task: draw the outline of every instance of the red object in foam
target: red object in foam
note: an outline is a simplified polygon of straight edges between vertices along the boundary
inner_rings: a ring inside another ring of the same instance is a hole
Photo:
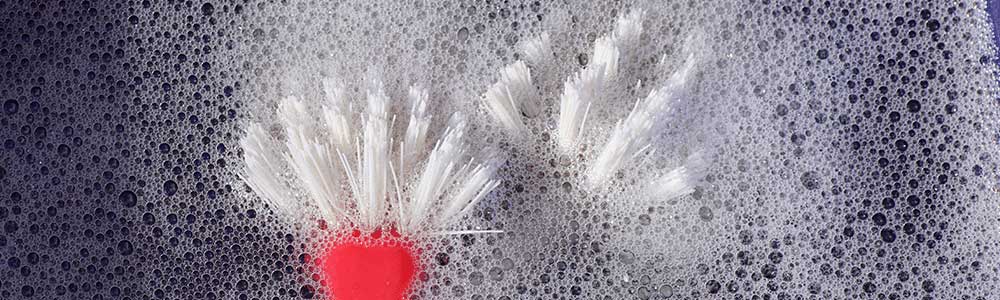
[[[322,256],[321,267],[326,276],[326,283],[328,290],[332,295],[331,299],[342,300],[404,300],[418,269],[412,244],[395,238],[383,238],[379,230],[369,236],[360,237],[356,231],[353,238],[344,239],[330,247]]]

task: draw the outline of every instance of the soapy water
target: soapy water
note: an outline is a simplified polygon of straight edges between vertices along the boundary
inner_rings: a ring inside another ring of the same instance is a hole
[[[244,152],[239,146],[250,122],[260,122],[280,140],[283,132],[274,113],[282,97],[296,95],[309,102],[322,100],[321,78],[334,75],[357,87],[371,71],[381,75],[390,98],[403,105],[408,86],[418,84],[429,90],[432,141],[441,136],[452,111],[470,117],[467,139],[472,149],[496,148],[505,161],[495,174],[503,182],[454,229],[494,228],[504,233],[433,236],[422,240],[421,270],[412,294],[421,299],[560,299],[775,298],[989,298],[997,289],[996,149],[995,51],[985,3],[978,1],[940,3],[872,2],[711,1],[546,3],[536,2],[414,3],[324,2],[245,3],[141,2],[117,3],[7,3],[1,6],[7,23],[0,49],[3,58],[0,175],[3,276],[0,299],[56,298],[318,298],[328,296],[314,253],[329,237],[313,222],[296,222],[267,205],[239,178]],[[702,53],[709,54],[650,140],[656,152],[625,164],[600,189],[587,186],[588,170],[616,126],[651,89],[683,65],[683,42],[693,32],[703,33]],[[615,95],[593,102],[577,152],[560,151],[557,127],[564,82],[591,61],[594,41],[612,30],[618,17],[639,7],[647,12],[636,51],[621,57]],[[528,133],[518,139],[492,118],[481,99],[503,67],[520,58],[518,43],[548,32],[554,54],[550,67],[532,71],[540,111],[524,118]],[[641,188],[686,162],[691,153],[704,153],[707,170],[690,195],[665,200]]]

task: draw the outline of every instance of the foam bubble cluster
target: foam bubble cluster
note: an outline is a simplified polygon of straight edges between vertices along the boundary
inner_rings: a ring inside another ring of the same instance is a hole
[[[469,151],[494,150],[502,160],[493,176],[501,182],[453,227],[503,232],[429,236],[418,241],[422,267],[412,294],[418,299],[665,299],[988,298],[1000,290],[997,175],[997,70],[993,35],[984,2],[756,1],[665,1],[495,2],[255,1],[235,3],[162,1],[17,3],[0,1],[0,83],[0,273],[1,299],[313,299],[329,297],[314,253],[331,242],[325,223],[287,217],[240,178],[248,145],[239,143],[250,133],[283,143],[287,140],[279,112],[279,100],[295,96],[306,108],[322,106],[332,86],[323,78],[336,78],[341,111],[364,110],[365,81],[378,76],[394,115],[417,115],[430,142],[444,135],[452,112],[468,116],[464,134]],[[699,59],[668,98],[649,98],[688,65],[693,54]],[[594,166],[608,150],[610,163],[594,184]],[[410,110],[411,86],[425,87],[419,107]],[[289,181],[291,169],[275,167],[275,182]],[[398,119],[391,132],[406,132],[409,120]],[[288,186],[292,197],[305,195],[301,186]],[[578,109],[563,124],[564,106]],[[337,136],[336,130],[322,129],[318,136]]]

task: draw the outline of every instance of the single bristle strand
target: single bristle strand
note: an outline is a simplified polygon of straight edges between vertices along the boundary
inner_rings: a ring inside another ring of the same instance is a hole
[[[451,230],[449,231],[441,231],[433,233],[433,235],[443,236],[452,235],[458,235],[481,234],[495,234],[504,233],[504,230]]]
[[[334,152],[328,145],[318,140],[315,125],[304,103],[293,97],[287,97],[279,104],[279,117],[284,125],[286,133],[286,146],[288,150],[286,158],[302,187],[307,193],[320,210],[321,214],[328,222],[337,223],[350,216],[338,202],[340,198],[337,191],[338,173],[336,167]]]
[[[248,127],[246,136],[239,141],[244,153],[245,170],[239,175],[257,195],[273,207],[279,213],[287,214],[293,212],[296,206],[292,200],[287,184],[280,175],[284,173],[283,159],[273,140],[260,124],[252,123]]]
[[[522,117],[522,108],[528,115],[537,113],[537,104],[533,102],[533,87],[530,70],[523,61],[518,60],[502,69],[500,78],[497,82],[490,86],[482,98],[490,115],[495,119],[509,132],[516,136],[522,136],[528,132]]]
[[[407,213],[408,208],[405,203],[406,200],[402,194],[403,190],[399,182],[399,177],[396,175],[397,171],[390,161],[389,169],[390,167],[390,173],[392,176],[392,181],[395,192],[395,202],[392,202],[392,206],[387,209],[391,212],[389,213],[395,212],[395,221],[398,226],[399,221],[403,219]]]

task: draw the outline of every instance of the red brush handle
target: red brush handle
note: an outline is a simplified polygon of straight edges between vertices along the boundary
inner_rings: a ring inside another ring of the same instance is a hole
[[[400,300],[405,298],[410,288],[418,268],[416,261],[416,254],[411,243],[401,242],[393,238],[382,238],[380,232],[375,232],[370,236],[348,239],[338,242],[328,249],[322,255],[321,268],[325,275],[327,288],[331,295],[331,299],[342,300]]]

